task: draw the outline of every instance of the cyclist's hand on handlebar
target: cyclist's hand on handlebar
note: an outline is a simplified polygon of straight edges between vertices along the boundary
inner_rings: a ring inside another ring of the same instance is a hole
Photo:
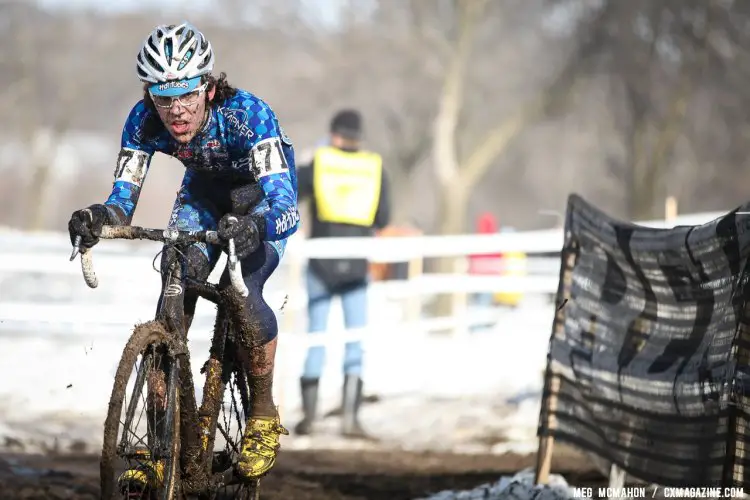
[[[69,221],[68,228],[71,242],[74,246],[77,235],[81,237],[81,247],[90,248],[98,243],[103,225],[107,223],[108,219],[108,210],[103,204],[96,204],[83,209],[73,212]]]
[[[253,253],[260,245],[260,236],[257,224],[253,219],[251,215],[240,216],[231,214],[227,214],[219,221],[218,228],[218,233],[219,237],[226,241],[234,238],[236,255],[241,260]]]

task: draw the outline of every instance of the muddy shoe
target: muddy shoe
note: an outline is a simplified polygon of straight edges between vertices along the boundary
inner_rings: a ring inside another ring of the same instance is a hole
[[[279,440],[280,435],[289,435],[288,431],[280,423],[279,417],[251,417],[248,421],[242,441],[242,446],[237,466],[237,474],[244,479],[256,479],[262,477],[274,466],[277,454],[280,447]]]
[[[136,490],[157,489],[163,485],[164,479],[164,464],[162,460],[154,461],[150,460],[150,453],[146,450],[138,450],[137,466],[125,471],[118,479],[118,485],[121,490],[138,489]]]

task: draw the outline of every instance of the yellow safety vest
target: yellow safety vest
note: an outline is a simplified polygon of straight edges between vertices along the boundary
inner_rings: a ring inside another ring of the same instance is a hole
[[[373,225],[379,204],[382,176],[382,157],[376,153],[365,151],[349,152],[331,147],[322,147],[316,151],[314,158],[313,184],[318,218],[321,222],[342,223],[369,227]]]

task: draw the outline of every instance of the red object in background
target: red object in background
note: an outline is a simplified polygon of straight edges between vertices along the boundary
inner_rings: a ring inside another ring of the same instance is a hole
[[[502,258],[503,258],[502,252],[492,254],[469,255],[469,273],[483,275],[496,275],[501,273]],[[477,217],[476,226],[476,230],[477,234],[498,234],[498,223],[496,218],[491,212],[483,212]]]
[[[498,232],[498,225],[496,217],[492,213],[488,212],[482,212],[477,218],[477,234],[494,234]]]

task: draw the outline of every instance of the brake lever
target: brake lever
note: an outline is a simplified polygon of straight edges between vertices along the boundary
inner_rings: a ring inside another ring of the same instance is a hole
[[[81,245],[82,239],[81,235],[76,235],[74,242],[74,247],[71,254],[69,261],[72,262],[75,258],[81,251]],[[90,209],[87,208],[82,210],[83,213],[88,216],[89,220],[93,222],[93,215]]]
[[[72,252],[69,260],[71,263],[80,252],[81,248],[80,247],[82,239],[81,235],[77,235],[75,239]]]

